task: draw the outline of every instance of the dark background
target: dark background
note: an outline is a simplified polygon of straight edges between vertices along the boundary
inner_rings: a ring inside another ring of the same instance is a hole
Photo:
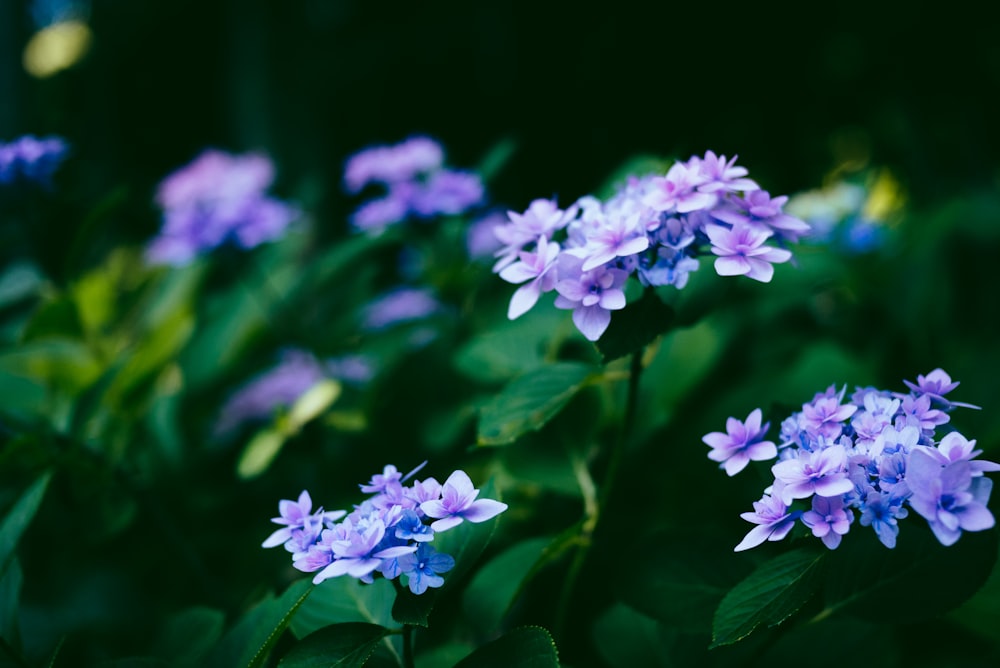
[[[842,2],[762,8],[748,4],[615,2],[592,9],[581,3],[439,1],[423,3],[346,0],[148,0],[93,0],[90,21],[96,39],[87,59],[74,69],[43,81],[31,80],[19,66],[21,48],[34,29],[25,3],[4,0],[0,5],[0,139],[27,132],[61,134],[72,141],[77,168],[86,171],[97,191],[111,189],[127,175],[132,187],[125,214],[113,220],[115,238],[146,238],[158,225],[148,197],[155,182],[209,145],[231,150],[264,149],[275,157],[281,173],[281,188],[314,209],[331,230],[342,230],[345,207],[338,183],[344,158],[362,147],[425,132],[444,141],[454,166],[472,167],[498,140],[514,139],[518,151],[491,188],[495,201],[521,209],[534,197],[558,195],[566,202],[593,189],[620,163],[636,152],[681,157],[709,149],[734,155],[776,193],[813,188],[836,162],[859,156],[894,169],[918,205],[994,182],[999,140],[987,102],[1000,85],[1000,46],[988,19],[955,6],[923,8],[911,3]]]

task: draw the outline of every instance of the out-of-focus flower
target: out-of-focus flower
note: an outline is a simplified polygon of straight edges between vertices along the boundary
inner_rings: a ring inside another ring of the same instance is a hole
[[[231,243],[245,250],[280,238],[299,214],[296,208],[265,194],[274,179],[274,167],[267,157],[257,154],[235,155],[215,150],[207,150],[186,166],[170,174],[159,186],[155,200],[163,211],[163,225],[160,232],[147,249],[148,258],[155,263],[181,265],[224,244]]]
[[[428,219],[443,215],[458,215],[482,203],[485,193],[481,179],[474,173],[444,168],[444,151],[436,141],[427,137],[414,137],[395,145],[370,147],[352,156],[346,163],[344,180],[346,189],[352,193],[357,193],[370,184],[379,184],[385,188],[385,194],[361,205],[350,218],[355,230],[376,230],[400,223],[409,218]]]
[[[362,319],[362,326],[365,331],[374,332],[385,330],[395,325],[424,319],[441,311],[445,308],[434,296],[431,289],[400,287],[383,294],[367,304],[363,310]]]
[[[32,135],[26,135],[7,143],[0,143],[0,186],[24,183],[32,183],[46,187],[51,187],[53,175],[68,155],[69,149],[68,144],[62,139],[54,136],[38,138]]]

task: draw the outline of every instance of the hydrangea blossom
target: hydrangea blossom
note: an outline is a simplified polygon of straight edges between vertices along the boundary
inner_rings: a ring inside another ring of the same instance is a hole
[[[292,554],[293,566],[304,572],[315,573],[313,581],[315,585],[328,578],[348,575],[370,584],[377,573],[390,580],[405,575],[405,583],[414,594],[423,594],[427,589],[443,586],[444,579],[440,574],[451,570],[456,563],[450,555],[437,552],[430,544],[436,535],[466,521],[478,523],[492,519],[507,509],[507,505],[495,500],[477,498],[479,493],[466,473],[460,470],[453,472],[442,486],[433,477],[405,485],[427,462],[404,475],[390,464],[360,488],[372,495],[351,511],[312,511],[312,500],[307,491],[302,491],[297,501],[283,500],[279,503],[280,516],[271,520],[281,526],[261,544],[266,548],[282,545]]]
[[[274,178],[274,166],[267,157],[257,154],[234,155],[216,150],[207,150],[198,156],[194,161],[169,175],[158,187],[156,201],[163,211],[163,225],[159,234],[148,247],[147,255],[152,262],[179,266],[222,245],[232,243],[244,250],[280,238],[299,214],[295,208],[266,194]]]
[[[924,518],[942,545],[952,545],[964,531],[981,531],[993,527],[996,521],[987,506],[992,483],[983,473],[1000,471],[1000,464],[980,459],[976,443],[955,430],[939,434],[937,429],[950,421],[950,410],[968,405],[944,397],[957,386],[943,370],[936,369],[926,376],[918,376],[917,382],[904,381],[910,392],[894,393],[873,388],[858,388],[845,404],[846,387],[838,391],[834,385],[816,395],[782,423],[778,447],[764,439],[769,425],[761,426],[761,410],[755,409],[744,423],[729,417],[726,433],[712,432],[702,439],[714,449],[708,454],[732,475],[746,466],[748,460],[778,459],[770,468],[775,480],[768,493],[741,517],[757,525],[735,548],[740,551],[787,536],[797,519],[830,549],[836,549],[856,519],[861,527],[870,527],[885,547],[894,548],[900,530],[899,521],[907,517],[911,509]]]
[[[715,271],[724,276],[742,275],[761,282],[771,281],[774,264],[788,262],[793,254],[783,246],[795,242],[809,230],[807,223],[782,211],[788,197],[772,197],[758,186],[735,161],[711,152],[674,164],[664,176],[633,177],[606,202],[588,195],[562,210],[555,200],[537,199],[522,213],[508,211],[508,221],[494,230],[500,245],[494,270],[504,280],[517,284],[532,281],[515,292],[508,315],[512,320],[527,311],[543,292],[558,291],[557,307],[574,309],[574,322],[587,339],[597,341],[611,322],[611,311],[625,308],[623,285],[633,273],[644,286],[671,286],[682,290],[703,256],[714,256]],[[585,293],[599,295],[599,306],[586,298]],[[550,257],[553,249],[558,249],[558,256]]]
[[[68,155],[69,149],[68,145],[63,139],[56,137],[37,138],[31,135],[26,135],[7,143],[0,143],[0,186],[17,184],[23,182],[49,187],[55,172]]]
[[[356,230],[379,229],[402,222],[408,218],[429,219],[437,216],[460,214],[481,203],[485,193],[481,179],[474,173],[444,168],[444,152],[440,144],[428,137],[414,137],[395,145],[370,147],[352,156],[346,163],[344,179],[346,190],[355,195],[371,184],[378,184],[385,190],[384,195],[368,201],[357,209],[350,220]]]
[[[323,379],[330,378],[353,384],[362,384],[370,380],[374,374],[371,361],[360,355],[346,356],[320,360],[308,351],[290,348],[282,351],[277,365],[255,377],[232,394],[223,405],[214,428],[216,435],[224,436],[233,432],[246,422],[272,418],[277,410],[289,407],[307,391]]]

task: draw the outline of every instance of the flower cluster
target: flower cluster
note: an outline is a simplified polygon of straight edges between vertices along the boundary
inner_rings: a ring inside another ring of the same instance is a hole
[[[386,190],[385,195],[365,203],[351,216],[352,225],[359,230],[378,229],[399,223],[409,218],[426,219],[441,215],[459,214],[481,203],[484,197],[484,187],[479,177],[472,173],[444,168],[444,151],[437,142],[427,137],[414,137],[395,145],[371,147],[352,156],[345,165],[345,188],[355,195],[371,184],[381,184]]]
[[[687,163],[676,162],[664,176],[633,177],[607,202],[587,195],[564,211],[553,200],[535,199],[524,213],[508,212],[509,221],[495,230],[502,245],[494,269],[505,281],[521,285],[511,299],[507,316],[513,320],[533,307],[542,293],[556,290],[556,307],[573,310],[573,321],[588,340],[597,341],[609,325],[612,311],[626,307],[624,286],[629,275],[635,274],[643,285],[685,287],[690,273],[698,269],[700,255],[715,255],[715,269],[722,276],[742,275],[767,283],[773,276],[773,264],[789,261],[791,254],[783,245],[798,240],[810,227],[805,223],[781,210],[788,197],[772,197],[748,177],[746,169],[710,151],[703,157],[693,156]]]
[[[350,512],[313,510],[311,496],[304,490],[296,501],[282,500],[279,504],[280,516],[271,521],[283,526],[268,537],[261,545],[266,548],[282,545],[291,553],[294,567],[304,572],[315,572],[314,583],[347,574],[369,584],[377,573],[388,579],[405,576],[407,585],[414,594],[422,594],[429,588],[441,587],[445,580],[439,575],[454,568],[454,560],[450,555],[439,553],[430,545],[436,534],[452,528],[466,521],[477,523],[487,521],[507,509],[507,505],[494,500],[477,498],[479,493],[466,473],[460,470],[453,472],[443,484],[432,478],[403,485],[422,468],[423,464],[404,476],[390,464],[360,489],[372,495]]]
[[[785,538],[799,520],[830,549],[835,549],[856,518],[862,526],[871,526],[884,546],[894,548],[899,531],[898,520],[906,517],[911,509],[924,518],[943,546],[955,543],[963,531],[979,531],[994,527],[994,518],[986,506],[993,482],[982,474],[1000,470],[1000,464],[977,459],[976,443],[955,430],[939,436],[936,430],[950,421],[949,412],[956,407],[977,407],[944,398],[959,384],[939,368],[913,382],[905,381],[910,393],[894,393],[873,388],[857,388],[845,404],[846,387],[838,391],[832,385],[780,424],[780,445],[764,439],[769,424],[761,425],[761,410],[754,410],[744,422],[729,417],[727,433],[713,432],[702,438],[713,450],[708,454],[732,476],[744,468],[749,460],[779,459],[771,468],[775,481],[752,511],[740,516],[757,526],[734,548],[738,551]]]
[[[246,249],[280,238],[300,213],[295,208],[266,194],[274,179],[274,166],[266,156],[256,154],[234,155],[216,150],[207,150],[186,166],[172,173],[159,186],[155,199],[164,212],[163,225],[159,234],[148,247],[148,256],[152,262],[178,266],[186,264],[196,257],[227,243]]]
[[[26,135],[8,143],[0,143],[0,185],[10,185],[20,182],[29,182],[48,187],[55,172],[68,155],[69,148],[65,141],[57,137],[37,138],[31,135]]]

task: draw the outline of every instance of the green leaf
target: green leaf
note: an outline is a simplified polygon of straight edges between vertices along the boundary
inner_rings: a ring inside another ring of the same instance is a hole
[[[438,591],[430,588],[420,595],[413,594],[408,588],[397,588],[397,595],[392,607],[392,616],[395,621],[402,624],[425,627],[429,626],[429,617],[436,602]]]
[[[483,646],[455,665],[456,668],[558,668],[559,664],[556,646],[549,633],[541,627],[523,627],[511,631],[498,639]]]
[[[301,607],[290,624],[291,632],[298,638],[302,638],[326,626],[349,622],[362,622],[387,627],[393,624],[392,609],[396,596],[392,583],[384,579],[377,579],[371,584],[364,584],[351,577],[329,578],[315,587],[313,593]],[[381,639],[385,651],[399,662],[400,650],[393,641],[398,639],[398,635]]]
[[[684,632],[709,634],[714,612],[729,590],[748,573],[745,561],[715,540],[698,536],[684,536],[682,540],[675,530],[653,533],[642,541],[643,549],[661,556],[654,560],[641,560],[626,577],[619,580],[616,588],[622,601],[638,611],[663,623],[670,628]],[[684,549],[679,549],[681,539]]]
[[[818,574],[827,553],[810,548],[800,548],[781,555],[761,565],[749,576],[738,584],[723,598],[714,616],[712,648],[736,642],[748,636],[761,622],[773,627],[785,620],[809,600],[819,587]]]
[[[309,580],[301,580],[291,585],[279,598],[269,597],[247,612],[225,636],[204,664],[223,668],[256,668],[263,666],[270,652],[303,603],[314,589]]]
[[[498,323],[472,338],[458,349],[453,359],[454,368],[469,378],[485,382],[507,381],[516,376],[537,369],[543,365],[553,338],[552,334],[566,318],[566,312],[553,307],[535,310],[529,317]]]
[[[280,668],[359,668],[365,664],[380,642],[390,631],[382,626],[361,622],[348,622],[325,627],[314,632],[301,640],[279,662]]]
[[[503,552],[483,566],[475,575],[464,592],[463,607],[467,617],[481,632],[488,633],[496,630],[514,602],[521,589],[521,584],[533,570],[534,565],[542,559],[543,552],[552,540],[548,537],[525,540],[516,544]]]
[[[244,449],[237,463],[236,471],[239,478],[245,480],[253,479],[266,471],[277,456],[287,440],[287,435],[272,429],[266,428],[257,432]]]
[[[669,656],[669,644],[677,638],[678,630],[662,625],[655,620],[639,613],[625,605],[615,604],[601,615],[595,622],[593,637],[598,650],[604,660],[615,668],[635,668],[641,666],[645,668],[674,665]]]
[[[614,313],[608,328],[596,343],[605,363],[638,351],[669,330],[674,318],[674,309],[663,303],[653,290],[646,290],[638,301],[631,302],[623,309]]]
[[[827,560],[823,617],[841,610],[866,620],[883,621],[885,615],[878,615],[877,608],[890,599],[893,603],[893,621],[897,623],[911,623],[934,618],[956,607],[968,599],[986,583],[997,559],[998,539],[996,530],[963,534],[958,542],[948,547],[941,545],[927,526],[911,523],[900,532],[895,549],[887,549],[869,532],[850,541],[846,540]]]
[[[511,443],[528,431],[538,430],[556,415],[576,393],[594,379],[598,372],[591,366],[579,363],[561,362],[529,372],[515,379],[481,409],[478,430],[478,445],[501,445]]]
[[[220,611],[203,607],[195,607],[183,611],[171,617],[164,625],[153,646],[153,653],[169,661],[170,665],[176,668],[184,668],[200,665],[201,660],[218,641],[222,634],[224,626],[224,614]]]
[[[4,574],[13,557],[15,550],[22,535],[33,519],[43,499],[51,477],[51,472],[46,472],[37,479],[21,496],[7,514],[0,525],[0,577]]]
[[[38,267],[33,263],[23,260],[19,260],[10,263],[0,276],[0,308],[4,308],[19,301],[39,294],[45,282],[45,278]]]
[[[20,631],[18,625],[18,613],[20,605],[20,595],[23,582],[23,574],[18,559],[14,557],[0,579],[0,637],[13,647],[20,647]]]

